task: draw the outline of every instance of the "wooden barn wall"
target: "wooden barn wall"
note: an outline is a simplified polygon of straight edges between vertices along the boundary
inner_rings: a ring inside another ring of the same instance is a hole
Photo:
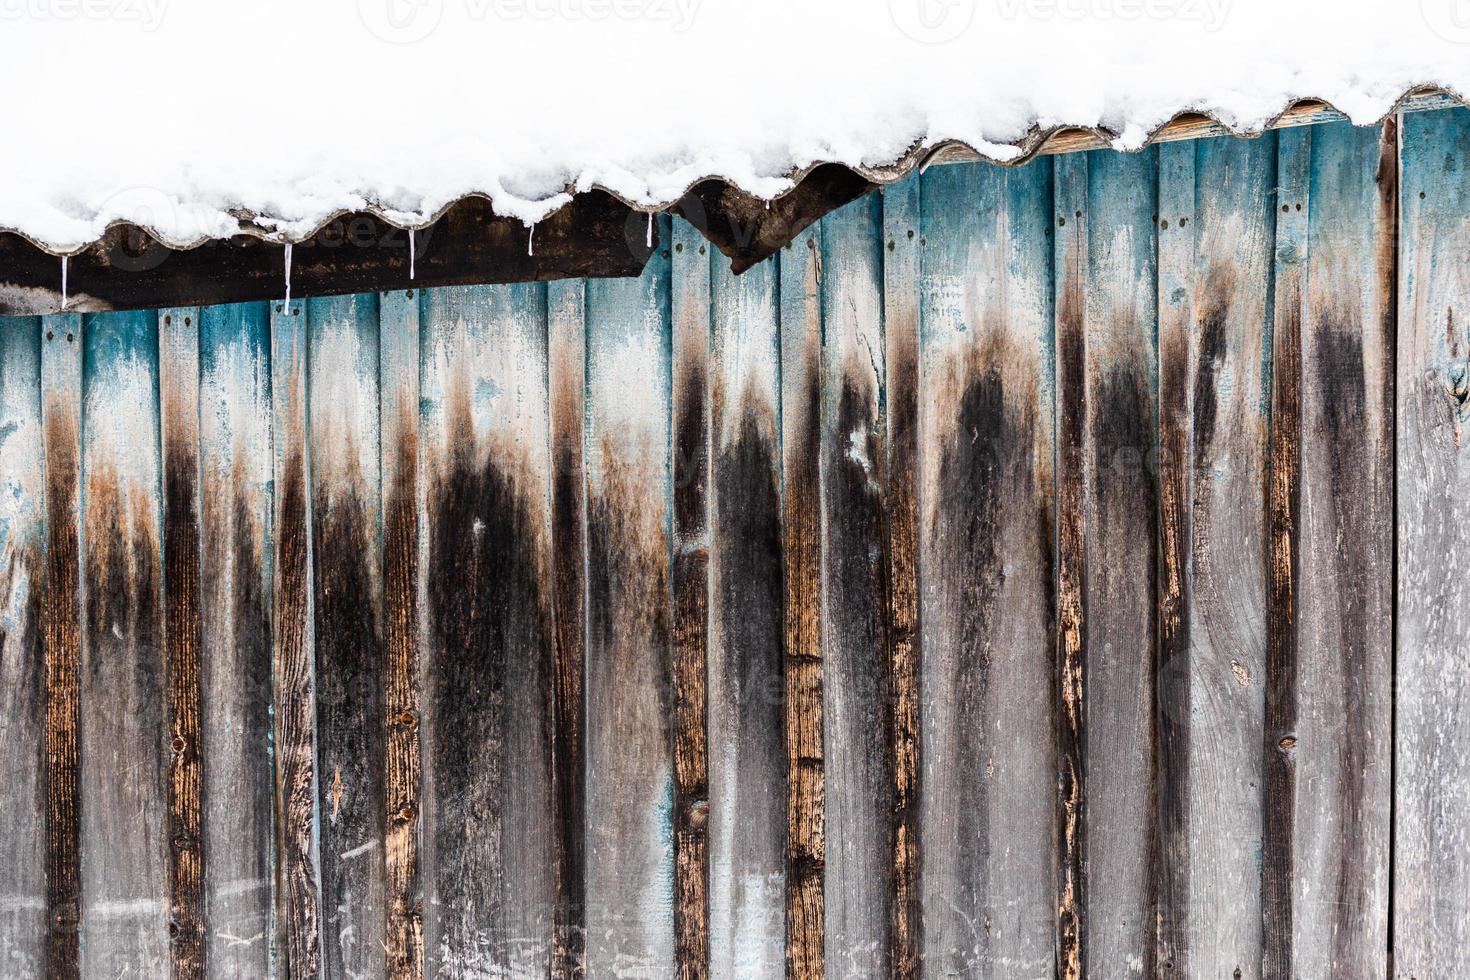
[[[1470,582],[1459,567],[1470,530],[1470,110],[1410,114],[1374,130],[1339,125],[1040,159],[1021,168],[938,166],[829,215],[769,261],[737,277],[689,226],[660,218],[661,246],[639,279],[496,286],[0,322],[0,978],[773,977],[1420,978],[1470,975]]]

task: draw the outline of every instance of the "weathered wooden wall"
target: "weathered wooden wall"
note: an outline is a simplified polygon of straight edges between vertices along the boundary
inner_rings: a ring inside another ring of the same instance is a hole
[[[0,977],[289,978],[547,977],[1439,978],[1470,972],[1470,590],[1456,560],[1470,542],[1470,445],[1470,111],[1447,109],[1364,130],[1344,125],[1040,159],[1020,169],[943,165],[846,206],[740,277],[681,221],[638,279],[442,289],[209,308],[0,320]]]

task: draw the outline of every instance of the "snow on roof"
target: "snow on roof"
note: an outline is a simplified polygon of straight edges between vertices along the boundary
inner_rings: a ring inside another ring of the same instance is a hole
[[[8,95],[0,115],[0,225],[57,254],[79,250],[120,220],[142,225],[176,248],[247,231],[287,240],[303,239],[337,213],[370,209],[403,226],[420,226],[465,194],[485,195],[498,213],[532,224],[566,203],[572,193],[600,186],[639,208],[662,209],[702,178],[718,177],[762,198],[779,196],[813,163],[834,162],[889,177],[934,147],[957,141],[998,162],[1013,161],[1035,147],[1037,132],[1059,126],[1100,127],[1122,149],[1137,148],[1180,111],[1206,112],[1234,131],[1255,132],[1297,99],[1323,99],[1358,123],[1374,123],[1419,85],[1470,93],[1470,21],[1452,0],[841,0],[254,0],[0,0],[0,78]]]

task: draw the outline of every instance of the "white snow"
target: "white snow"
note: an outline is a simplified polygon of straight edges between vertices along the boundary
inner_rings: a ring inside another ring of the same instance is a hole
[[[602,186],[645,209],[672,203],[696,179],[715,174],[767,199],[790,188],[790,174],[816,161],[877,165],[893,162],[915,144],[960,140],[998,160],[1015,157],[1014,142],[1033,125],[1104,125],[1129,149],[1181,109],[1205,110],[1237,129],[1258,128],[1295,97],[1325,98],[1360,123],[1374,122],[1408,89],[1430,83],[1470,93],[1470,21],[1459,0],[571,0],[8,0],[0,0],[0,80],[6,93],[0,161],[0,223],[60,253],[93,242],[114,219],[142,223],[176,246],[233,233],[243,212],[287,239],[301,239],[339,211],[373,207],[404,226],[421,225],[466,192],[484,194],[499,212],[533,224],[568,201],[568,192]]]

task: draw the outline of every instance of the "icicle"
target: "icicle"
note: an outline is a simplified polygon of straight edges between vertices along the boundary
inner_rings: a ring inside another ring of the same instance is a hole
[[[291,313],[290,305],[291,301],[291,274],[292,252],[292,243],[285,243],[284,252],[285,292],[285,297],[284,308],[287,315]]]
[[[535,225],[534,223],[529,226],[528,237],[528,256],[534,256],[534,235]]]
[[[61,256],[61,289],[62,293],[61,310],[65,310],[68,304],[68,268],[69,256]]]
[[[415,279],[416,269],[415,231],[410,228],[408,237],[410,257],[410,280]]]
[[[648,213],[646,236],[646,247],[652,248],[653,244],[653,213]]]

